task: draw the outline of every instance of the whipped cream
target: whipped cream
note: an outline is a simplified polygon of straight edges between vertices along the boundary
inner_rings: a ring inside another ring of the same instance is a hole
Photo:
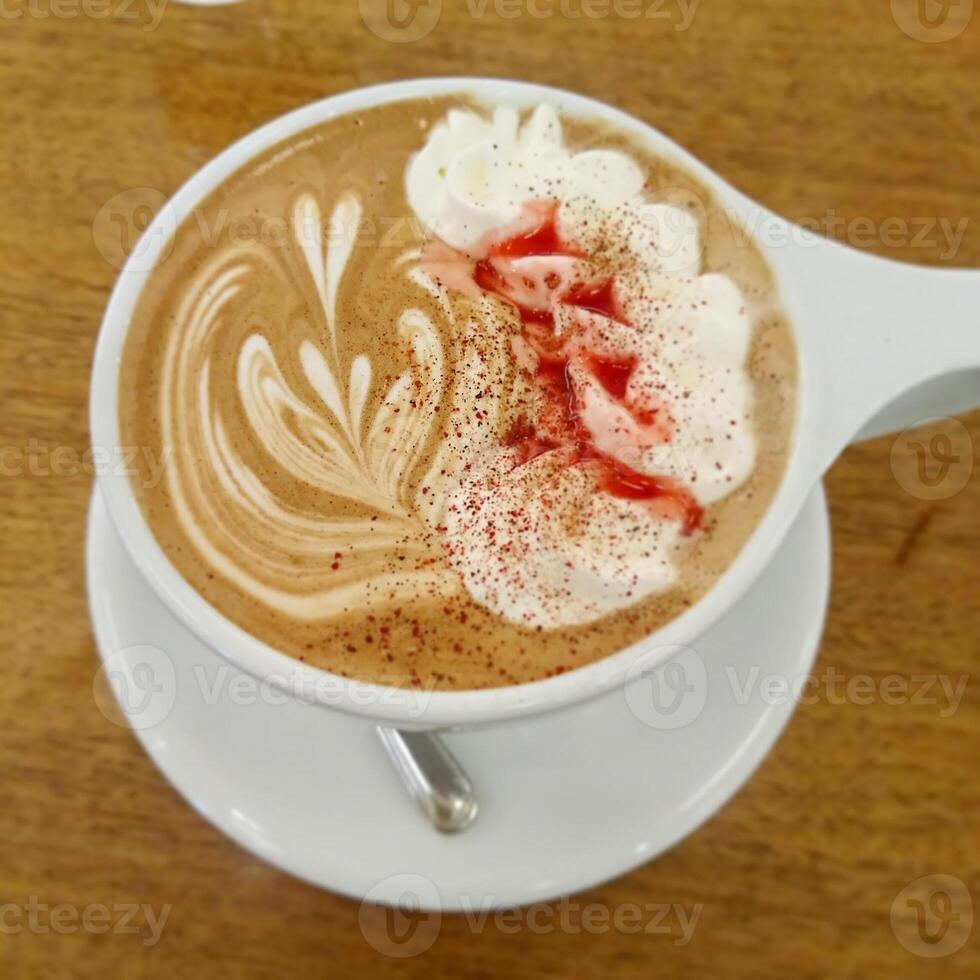
[[[755,467],[756,445],[751,422],[752,389],[746,366],[752,328],[744,297],[731,279],[716,273],[702,274],[698,223],[688,210],[646,194],[644,172],[628,154],[611,150],[572,151],[564,144],[560,119],[553,108],[543,104],[522,125],[515,109],[497,107],[489,119],[467,110],[452,110],[406,167],[407,201],[431,234],[458,254],[458,266],[483,262],[498,300],[476,306],[479,330],[501,331],[501,303],[512,304],[530,319],[549,317],[561,353],[568,395],[590,444],[610,465],[664,481],[703,508],[717,502],[742,485]],[[529,460],[503,442],[448,495],[445,542],[448,558],[475,599],[508,620],[545,628],[588,622],[672,586],[677,580],[677,562],[691,537],[679,511],[590,483],[589,465],[571,464],[546,442]],[[549,207],[562,248],[523,249],[516,255],[499,245],[540,227]],[[613,390],[592,367],[597,358],[630,367],[623,391]],[[571,295],[575,283],[607,286],[611,307],[605,310]],[[429,272],[445,286],[459,290],[462,277],[443,253]],[[542,353],[518,341],[514,357],[533,372]],[[547,405],[538,405],[536,422],[548,430]]]
[[[553,453],[546,453],[527,463],[517,466],[511,450],[487,459],[482,469],[448,497],[445,545],[451,564],[460,572],[471,595],[478,602],[515,623],[548,629],[588,622],[672,586],[678,577],[672,558],[680,545],[681,527],[677,521],[650,519],[635,503],[605,494],[593,494],[587,470],[562,467]]]
[[[433,128],[424,147],[412,158],[406,172],[407,198],[412,210],[438,238],[455,248],[472,253],[483,236],[505,227],[519,217],[526,202],[537,198],[567,201],[584,196],[609,210],[641,193],[644,181],[642,171],[626,154],[596,149],[574,154],[563,147],[561,123],[555,110],[541,105],[522,127],[515,109],[498,106],[490,120],[467,110],[451,110],[445,121]]]

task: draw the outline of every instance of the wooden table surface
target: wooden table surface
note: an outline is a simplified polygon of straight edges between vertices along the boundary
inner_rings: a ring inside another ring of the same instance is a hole
[[[847,450],[827,479],[833,526],[834,566],[829,620],[816,671],[870,679],[872,695],[841,699],[829,689],[800,709],[758,773],[723,811],[661,859],[577,899],[607,909],[661,902],[704,907],[689,944],[665,935],[483,928],[446,916],[435,944],[424,954],[399,960],[378,954],[358,927],[358,904],[295,881],[237,848],[179,798],[126,730],[108,723],[92,697],[97,661],[84,594],[83,547],[91,478],[84,464],[88,376],[97,329],[125,242],[106,209],[156,203],[234,139],[287,110],[344,89],[407,76],[474,73],[524,78],[570,88],[612,102],[661,128],[767,207],[794,219],[816,219],[830,234],[910,262],[980,267],[980,14],[968,24],[969,1],[922,21],[913,2],[846,4],[817,0],[690,0],[443,2],[441,16],[427,36],[403,44],[368,31],[355,2],[260,2],[200,8],[133,0],[5,0],[0,9],[0,360],[3,682],[0,686],[0,975],[14,977],[371,976],[388,970],[403,976],[750,977],[980,976],[980,926],[958,952],[951,937],[969,919],[962,888],[980,904],[980,695],[974,674],[980,661],[980,475],[944,500],[918,490],[909,450],[887,438]],[[931,946],[889,919],[893,901],[911,881],[935,874],[954,875],[950,931]],[[135,902],[172,909],[158,943],[144,947],[141,935],[70,926],[87,908]],[[961,472],[980,437],[980,413],[957,431]],[[67,904],[60,932],[29,909]],[[889,674],[905,680],[907,697],[884,690]],[[965,680],[957,705],[941,692]],[[964,231],[957,246],[942,229]]]

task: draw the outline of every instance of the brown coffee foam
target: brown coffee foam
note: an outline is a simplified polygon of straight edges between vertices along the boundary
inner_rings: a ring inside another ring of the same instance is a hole
[[[141,507],[159,543],[183,576],[225,616],[281,651],[339,674],[395,685],[443,689],[485,688],[534,680],[579,667],[637,642],[694,603],[729,565],[763,514],[780,481],[795,419],[796,356],[791,329],[779,310],[771,273],[756,248],[696,181],[601,122],[568,123],[565,138],[574,148],[620,147],[631,153],[648,174],[650,195],[690,203],[702,227],[704,271],[722,271],[738,283],[756,317],[749,361],[759,462],[748,482],[706,511],[706,529],[681,561],[679,586],[589,625],[546,631],[515,626],[478,605],[462,590],[386,601],[384,593],[331,619],[305,621],[254,599],[216,571],[175,518],[167,480],[150,486],[151,468],[146,465],[133,481]],[[392,257],[422,239],[404,197],[403,172],[408,155],[423,143],[426,131],[458,100],[436,100],[398,104],[327,122],[260,156],[219,187],[178,230],[172,252],[150,278],[133,317],[120,374],[121,433],[124,444],[148,447],[152,459],[163,459],[160,370],[179,301],[202,266],[247,231],[246,218],[256,218],[271,234],[298,194],[309,188],[331,200],[350,190],[361,198],[366,219],[338,300],[339,354],[346,363],[367,349],[377,366],[368,401],[382,397],[385,379],[404,370],[405,344],[392,337],[391,321],[407,303],[421,307],[440,325],[436,301],[391,272]],[[266,487],[294,511],[320,519],[365,517],[369,511],[356,502],[311,491],[309,486],[280,470],[256,442],[235,394],[235,366],[241,342],[259,324],[283,350],[296,350],[303,339],[323,344],[298,284],[305,272],[296,257],[280,255],[282,267],[266,264],[211,349],[212,397],[227,416],[229,441]],[[284,587],[330,581],[332,555],[278,555]],[[294,356],[277,358],[288,383],[311,405],[318,404]],[[449,420],[441,414],[418,473],[438,450]],[[509,389],[517,380],[502,366],[492,383]],[[407,560],[393,547],[389,565],[396,576]],[[261,533],[241,526],[242,537],[261,544]],[[425,559],[438,561],[439,543],[434,539]],[[459,338],[445,336],[443,350],[455,350]],[[178,463],[197,466],[178,445]],[[510,406],[495,422],[497,429],[506,424]],[[205,231],[217,236],[212,243],[201,240]]]

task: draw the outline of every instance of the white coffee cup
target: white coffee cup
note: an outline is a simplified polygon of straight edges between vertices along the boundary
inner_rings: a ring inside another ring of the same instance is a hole
[[[381,725],[405,728],[472,727],[567,708],[619,687],[671,656],[679,645],[692,645],[740,598],[772,558],[812,487],[847,442],[980,404],[980,272],[929,269],[887,261],[836,244],[797,227],[753,203],[672,141],[631,116],[582,96],[527,83],[480,78],[440,78],[391,83],[340,94],[292,112],[241,139],[193,176],[175,195],[147,229],[121,273],[104,316],[94,362],[90,405],[92,446],[112,450],[121,444],[118,419],[119,364],[129,322],[151,268],[167,247],[174,228],[224,179],[267,148],[325,120],[374,106],[428,96],[471,95],[487,103],[529,107],[548,101],[566,115],[605,120],[702,182],[753,237],[776,274],[779,294],[795,330],[800,360],[797,427],[782,483],[768,510],[733,563],[698,603],[651,635],[624,650],[576,670],[538,682],[480,691],[436,692],[386,687],[342,678],[282,654],[229,621],[184,580],[157,543],[139,507],[129,475],[101,472],[97,483],[113,523],[137,567],[158,596],[197,637],[237,667],[313,701]]]

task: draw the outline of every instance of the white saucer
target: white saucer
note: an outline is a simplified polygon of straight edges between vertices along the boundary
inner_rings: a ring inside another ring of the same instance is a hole
[[[184,629],[151,592],[131,563],[96,492],[89,519],[87,569],[91,610],[104,672],[124,702],[122,708],[150,757],[191,804],[239,844],[273,864],[316,885],[357,898],[398,903],[410,880],[422,906],[450,911],[515,905],[566,896],[623,873],[668,849],[717,810],[748,778],[776,740],[796,704],[792,696],[778,697],[761,683],[770,674],[793,680],[809,673],[821,636],[829,588],[829,531],[824,492],[818,487],[771,566],[737,607],[690,651],[629,689],[566,712],[488,730],[452,734],[445,738],[476,786],[482,812],[470,830],[452,838],[435,833],[403,790],[373,730],[354,718],[263,692]]]

